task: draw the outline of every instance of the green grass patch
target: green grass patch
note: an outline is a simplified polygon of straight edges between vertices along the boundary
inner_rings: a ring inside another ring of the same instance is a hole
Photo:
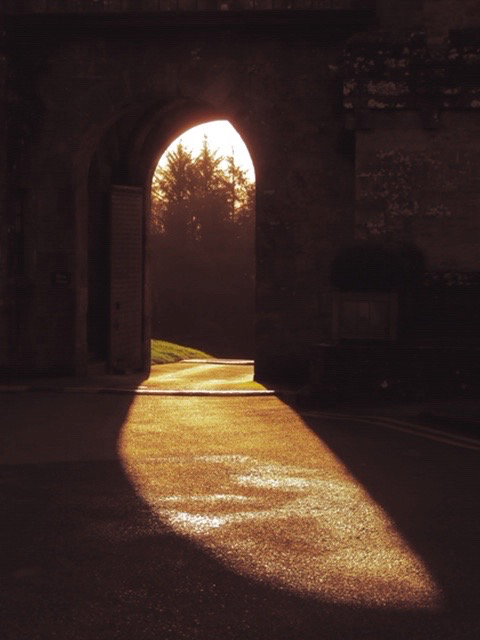
[[[165,341],[153,339],[151,342],[151,360],[152,364],[164,364],[176,362],[184,359],[195,358],[212,358],[212,356],[199,350]]]

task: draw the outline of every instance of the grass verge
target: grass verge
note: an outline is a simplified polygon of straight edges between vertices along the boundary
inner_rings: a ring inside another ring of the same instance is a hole
[[[171,363],[190,358],[212,358],[212,356],[199,350],[165,341],[153,339],[151,342],[151,360],[152,364],[164,364]]]

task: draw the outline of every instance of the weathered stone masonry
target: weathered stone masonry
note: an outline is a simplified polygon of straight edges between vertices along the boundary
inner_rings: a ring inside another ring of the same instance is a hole
[[[480,132],[480,41],[473,4],[457,3],[455,14],[432,15],[429,1],[396,2],[378,2],[376,18],[371,3],[344,3],[334,11],[189,13],[180,17],[167,13],[82,15],[32,14],[29,5],[23,15],[4,14],[0,68],[0,198],[2,213],[0,228],[0,368],[5,375],[84,373],[92,359],[112,364],[113,313],[124,313],[125,303],[113,300],[110,266],[111,197],[114,184],[135,188],[148,199],[149,180],[156,160],[171,140],[187,127],[216,117],[229,118],[248,144],[257,174],[257,251],[256,374],[258,379],[306,377],[316,344],[359,344],[342,338],[341,309],[360,312],[395,296],[395,330],[386,330],[387,341],[412,346],[423,340],[478,345],[479,276]],[[138,232],[144,234],[143,309],[133,334],[142,336],[143,367],[148,364],[148,218],[142,218]],[[367,273],[392,272],[382,284],[368,280]],[[351,274],[361,264],[361,277],[352,280]]]
[[[357,380],[370,377],[387,386],[398,384],[399,378],[413,378],[416,385],[422,378],[442,378],[442,386],[466,389],[479,374],[479,355],[480,275],[478,245],[480,234],[480,116],[480,59],[479,30],[451,30],[441,47],[430,46],[425,30],[414,30],[400,38],[397,33],[362,34],[352,38],[346,49],[342,67],[344,104],[347,128],[355,131],[356,146],[355,195],[355,242],[335,262],[337,287],[342,292],[337,308],[349,308],[351,313],[373,313],[366,308],[376,306],[377,322],[390,314],[385,310],[394,300],[395,318],[383,347],[363,339],[337,350],[324,346],[318,354],[317,384],[321,387],[333,378]],[[345,330],[352,330],[351,319],[345,318]]]
[[[455,318],[452,310],[450,322],[457,325],[457,337],[467,329],[472,339],[477,333],[479,263],[478,255],[480,188],[480,49],[475,32],[452,32],[449,40],[441,50],[429,51],[423,33],[413,33],[408,40],[393,44],[380,38],[367,42],[358,41],[350,46],[345,57],[344,102],[348,125],[356,130],[356,237],[360,240],[413,246],[421,252],[425,261],[424,287],[443,280],[450,291],[467,288],[465,312]],[[438,316],[423,320],[431,333],[434,328],[431,323],[448,321]],[[452,325],[450,334],[444,332],[443,337],[454,337]]]

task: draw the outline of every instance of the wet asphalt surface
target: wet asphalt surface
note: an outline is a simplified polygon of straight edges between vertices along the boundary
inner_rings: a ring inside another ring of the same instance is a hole
[[[479,452],[386,429],[379,425],[301,415],[276,397],[180,397],[38,393],[0,394],[1,578],[1,637],[6,640],[213,639],[277,640],[346,639],[472,640],[480,637],[480,583],[478,495],[480,484]]]

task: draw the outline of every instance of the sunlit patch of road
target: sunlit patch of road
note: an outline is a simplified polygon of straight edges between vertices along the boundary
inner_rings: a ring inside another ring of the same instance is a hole
[[[328,601],[394,608],[435,608],[441,606],[441,595],[423,563],[397,531],[394,523],[322,441],[312,434],[298,415],[273,398],[255,399],[255,409],[237,401],[193,399],[179,407],[172,401],[164,403],[162,414],[152,418],[146,431],[143,417],[133,408],[120,442],[120,452],[129,475],[138,492],[162,521],[178,533],[196,542],[237,573],[290,590]]]
[[[253,382],[253,366],[249,364],[228,364],[188,361],[184,361],[175,363],[153,366],[148,380],[141,384],[148,388],[194,390],[216,390],[241,388],[245,385]]]

